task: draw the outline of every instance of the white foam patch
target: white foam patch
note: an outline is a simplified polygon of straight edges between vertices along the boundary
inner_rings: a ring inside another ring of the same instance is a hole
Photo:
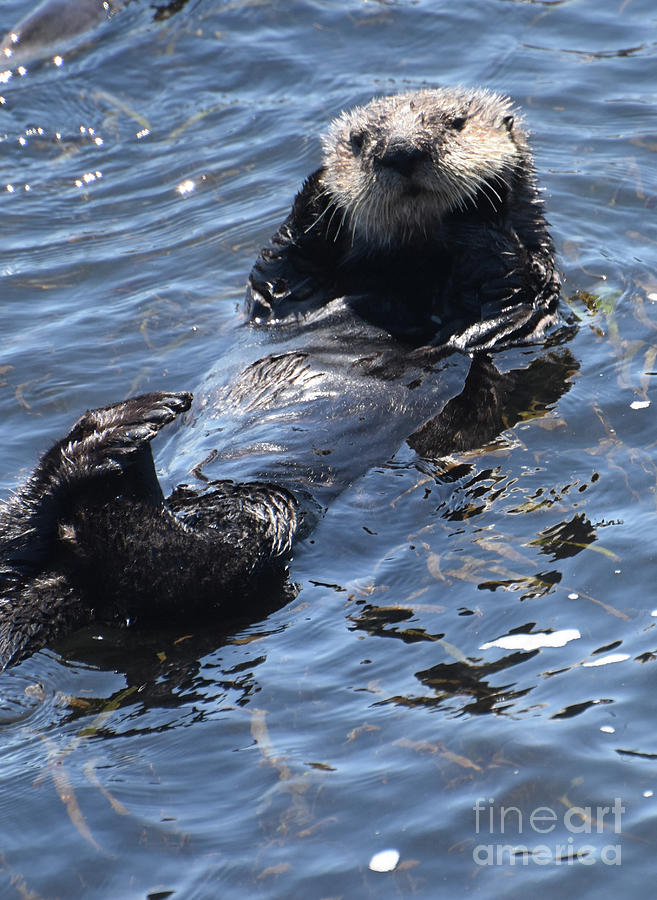
[[[571,641],[582,638],[578,629],[565,629],[551,633],[515,634],[503,636],[494,641],[488,642],[480,646],[479,650],[485,650],[493,648],[530,651],[547,647],[562,647]]]
[[[369,863],[370,870],[378,872],[386,872],[393,871],[397,865],[401,854],[397,850],[391,849],[387,849],[376,854],[372,857]]]

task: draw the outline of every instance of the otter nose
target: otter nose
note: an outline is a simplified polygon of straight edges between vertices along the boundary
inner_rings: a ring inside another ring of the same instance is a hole
[[[408,177],[417,169],[419,165],[428,160],[428,154],[424,151],[404,141],[390,141],[381,155],[377,157],[376,162],[379,167],[392,169],[400,174]]]

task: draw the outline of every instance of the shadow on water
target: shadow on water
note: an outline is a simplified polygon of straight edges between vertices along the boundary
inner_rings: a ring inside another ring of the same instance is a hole
[[[167,629],[123,628],[83,629],[57,647],[64,661],[122,674],[126,685],[110,697],[97,699],[97,713],[119,698],[130,703],[137,699],[145,710],[153,707],[172,708],[207,700],[208,691],[230,694],[231,704],[244,705],[251,701],[258,690],[256,675],[257,666],[266,659],[258,645],[266,644],[266,637],[284,631],[284,624],[270,624],[267,620],[272,613],[294,598],[294,588],[289,584],[284,591],[274,592],[251,610],[249,616],[231,621],[192,623],[182,632],[180,627]],[[246,647],[252,643],[259,649],[249,659],[224,670],[220,662],[222,648],[229,646]],[[209,655],[216,656],[220,661],[204,665],[203,659]],[[82,712],[73,710],[70,718],[76,718]],[[94,712],[88,708],[83,715]]]
[[[511,704],[531,691],[527,689],[514,690],[513,683],[495,684],[492,676],[529,660],[539,652],[513,653],[489,664],[460,650],[445,631],[433,632],[418,625],[429,610],[426,592],[437,579],[446,584],[453,579],[473,582],[479,591],[513,590],[523,602],[549,595],[562,580],[562,572],[541,570],[523,575],[508,572],[509,561],[526,565],[532,562],[491,535],[486,548],[499,560],[482,561],[455,555],[450,560],[435,524],[409,537],[409,547],[419,559],[425,558],[425,577],[413,579],[419,608],[411,601],[382,606],[358,596],[359,592],[372,596],[388,592],[385,575],[371,579],[364,590],[357,590],[355,603],[359,610],[348,615],[351,627],[374,637],[395,638],[406,644],[435,643],[455,660],[415,673],[415,677],[431,692],[427,696],[390,697],[380,703],[439,708],[457,699],[458,714],[504,713]],[[418,465],[425,493],[431,493],[430,483],[449,492],[449,501],[440,504],[435,512],[444,525],[475,520],[488,508],[492,509],[509,487],[507,476],[493,469],[480,469],[474,462],[467,462],[462,452],[487,447],[492,451],[503,430],[548,414],[569,388],[580,366],[565,344],[576,334],[573,328],[561,332],[555,348],[530,362],[526,368],[510,369],[502,374],[488,357],[475,360],[462,394],[450,401],[441,415],[409,439],[409,445],[426,456]],[[597,540],[596,530],[584,514],[548,527],[525,545],[551,557],[553,562],[579,554]],[[513,633],[530,634],[536,627],[536,621],[514,626]],[[454,447],[452,459],[432,462],[438,451]],[[476,616],[472,609],[460,608],[460,617]]]

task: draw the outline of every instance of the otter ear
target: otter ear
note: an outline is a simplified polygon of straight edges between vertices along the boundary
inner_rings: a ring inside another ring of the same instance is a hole
[[[503,123],[507,131],[510,132],[512,131],[514,123],[514,115],[508,115],[503,118]]]
[[[453,129],[457,131],[461,131],[464,127],[467,121],[467,116],[460,116],[462,117],[457,117],[452,120],[451,125]]]
[[[365,131],[352,131],[350,134],[350,143],[352,151],[354,154],[354,156],[358,156],[362,149],[364,143],[365,137]]]

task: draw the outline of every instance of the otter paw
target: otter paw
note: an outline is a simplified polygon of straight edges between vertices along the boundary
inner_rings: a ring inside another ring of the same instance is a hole
[[[193,396],[187,392],[172,393],[166,392],[153,392],[134,397],[118,403],[88,411],[78,419],[67,437],[68,441],[79,441],[96,434],[116,432],[117,437],[122,430],[127,433],[134,428],[136,440],[141,432],[145,435],[142,439],[150,439],[147,435],[154,436],[161,428],[190,407]]]
[[[119,464],[119,458],[129,456],[138,451],[155,437],[161,428],[191,406],[192,396],[189,392],[174,393],[155,392],[134,397],[118,404],[89,411],[75,425],[69,439],[78,428],[81,432],[81,452],[92,452],[97,454],[98,461]]]
[[[75,424],[71,430],[42,460],[42,470],[44,474],[55,469],[67,481],[78,474],[87,477],[93,474],[122,470],[127,462],[157,435],[161,428],[190,407],[192,400],[191,393],[152,392],[101,408],[87,411]]]

